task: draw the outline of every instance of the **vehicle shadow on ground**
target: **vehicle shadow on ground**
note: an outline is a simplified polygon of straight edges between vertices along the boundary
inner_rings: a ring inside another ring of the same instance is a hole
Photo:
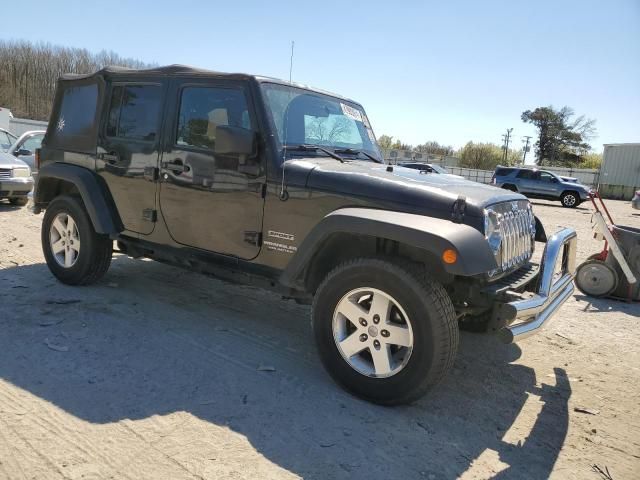
[[[0,213],[5,212],[16,211],[26,207],[24,206],[19,206],[10,204],[8,200],[0,200]]]
[[[640,302],[636,301],[631,302],[625,299],[620,298],[608,297],[603,298],[599,297],[593,297],[582,294],[575,294],[575,299],[579,302],[584,302],[583,311],[588,313],[605,312],[615,311],[628,313],[631,315],[640,316]]]
[[[530,201],[533,206],[545,207],[558,208],[565,208],[559,202],[551,203],[542,203],[538,201]],[[592,211],[591,210],[590,205],[588,206],[579,206],[572,209],[573,210],[588,212]],[[585,202],[581,202],[586,205],[587,205]]]
[[[227,427],[240,434],[269,461],[305,478],[454,478],[496,456],[504,468],[494,474],[506,478],[548,478],[567,435],[571,390],[565,370],[556,367],[545,379],[538,379],[531,368],[513,363],[522,353],[517,345],[504,346],[483,335],[463,334],[456,367],[439,387],[414,405],[394,408],[378,407],[349,396],[333,383],[317,361],[309,329],[309,308],[280,300],[279,296],[249,287],[241,287],[152,262],[135,261],[118,255],[102,283],[91,287],[65,287],[54,280],[43,263],[0,270],[0,378],[94,425],[130,420],[136,421],[183,411],[212,424]],[[207,462],[212,454],[203,435],[190,463]],[[139,433],[149,442],[156,441],[152,427]],[[169,441],[171,430],[160,435]]]

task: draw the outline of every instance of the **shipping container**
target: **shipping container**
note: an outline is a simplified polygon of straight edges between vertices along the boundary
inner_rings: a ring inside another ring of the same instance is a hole
[[[640,189],[640,143],[622,143],[620,144],[605,144],[601,169],[598,189],[601,195],[606,198],[629,200],[633,197],[635,191]]]

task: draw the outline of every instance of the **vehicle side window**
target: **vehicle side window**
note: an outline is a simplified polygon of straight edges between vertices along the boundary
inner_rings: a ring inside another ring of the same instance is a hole
[[[157,85],[117,85],[113,86],[106,130],[106,135],[110,137],[126,138],[147,141],[154,141],[157,135],[161,100],[161,87]]]
[[[517,178],[526,179],[535,179],[536,175],[535,176],[536,172],[529,170],[522,170],[517,174]]]
[[[495,173],[496,176],[506,176],[510,174],[514,170],[507,168],[498,168]]]
[[[97,83],[79,84],[68,84],[64,82],[55,101],[53,114],[48,127],[48,137],[49,147],[77,152],[90,152],[95,151],[96,130],[96,118],[100,89]]]
[[[186,146],[210,150],[214,151],[216,136],[216,127],[221,126],[233,126],[252,129],[245,93],[239,89],[215,87],[186,87],[182,90],[176,134],[176,145]]]
[[[65,89],[56,128],[60,135],[70,136],[89,135],[93,127],[97,107],[98,89],[96,84],[82,86],[72,86]]]
[[[44,135],[38,134],[37,135],[33,135],[26,139],[20,148],[28,150],[32,152],[41,147],[42,140]]]
[[[539,172],[540,178],[541,181],[545,182],[550,183],[554,182],[556,177],[550,173],[546,172]]]

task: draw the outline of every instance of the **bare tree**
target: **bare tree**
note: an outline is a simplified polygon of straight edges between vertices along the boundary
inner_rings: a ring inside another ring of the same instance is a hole
[[[113,65],[135,68],[142,68],[152,66],[135,59],[123,58],[113,52],[102,51],[95,55],[84,49],[70,48],[55,46],[50,44],[21,41],[0,41],[0,106],[11,109],[15,116],[47,121],[49,117],[57,80],[62,75],[68,73],[84,74],[91,73],[106,66]]]
[[[344,139],[351,129],[352,125],[346,117],[342,116],[334,117],[332,122],[329,122],[328,117],[316,117],[310,124],[308,134],[308,138],[312,139],[314,143],[323,144],[333,144]]]

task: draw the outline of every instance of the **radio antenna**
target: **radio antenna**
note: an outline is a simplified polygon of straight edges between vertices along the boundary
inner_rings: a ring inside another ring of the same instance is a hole
[[[292,81],[292,71],[293,65],[294,49],[295,43],[293,40],[291,43],[290,68],[289,77],[289,83],[293,82]]]
[[[288,106],[285,110],[283,117],[283,149],[282,168],[281,187],[279,197],[280,201],[285,201],[290,197],[286,188],[285,173],[287,161],[286,159],[287,145],[287,118]],[[292,83],[292,74],[294,51],[295,42],[293,40],[291,43],[290,67],[289,76],[289,83]],[[291,96],[288,100],[291,101]]]

